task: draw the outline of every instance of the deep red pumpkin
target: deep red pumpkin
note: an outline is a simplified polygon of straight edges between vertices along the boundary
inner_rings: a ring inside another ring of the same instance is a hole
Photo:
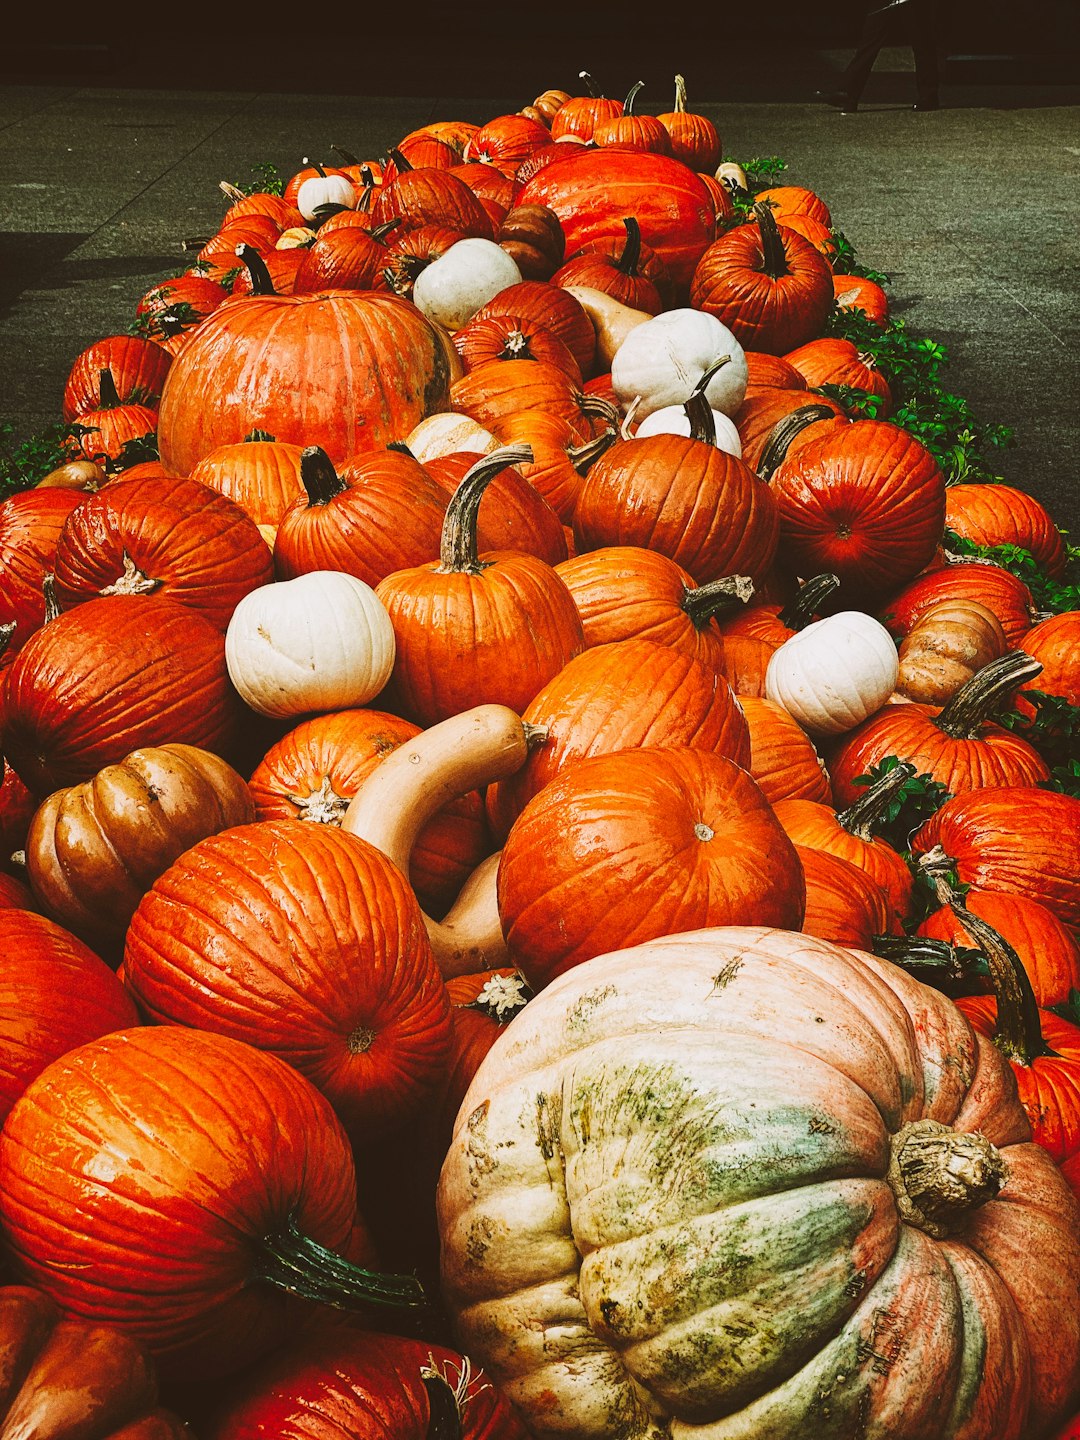
[[[279,1256],[300,1256],[299,1273],[313,1279],[319,1259],[295,1237],[306,1235],[337,1255],[370,1264],[373,1252],[356,1208],[355,1170],[345,1134],[324,1097],[288,1064],[227,1037],[170,1026],[146,1026],[117,1032],[73,1050],[45,1069],[15,1104],[0,1138],[0,1224],[15,1267],[72,1317],[106,1322],[142,1342],[158,1361],[163,1375],[189,1385],[234,1371],[292,1338],[313,1313],[309,1304],[288,1296],[263,1276],[285,1275]]]
[[[0,732],[0,748],[30,790],[41,794],[88,779],[104,766],[115,763],[140,746],[170,742],[188,743],[228,756],[237,733],[241,706],[227,678],[223,633],[198,613],[173,601],[152,596],[115,595],[88,601],[60,615],[33,636],[9,667]]]
[[[68,375],[63,396],[63,417],[66,422],[99,407],[101,400],[101,371],[108,371],[121,400],[156,408],[172,358],[168,351],[152,340],[130,335],[116,335],[94,342],[77,356]]]
[[[418,903],[402,873],[373,846],[333,827],[306,825],[297,820],[269,820],[227,830],[194,845],[156,881],[139,904],[128,930],[124,958],[126,982],[143,1010],[156,1022],[214,1031],[275,1054],[307,1077],[330,1101],[357,1144],[413,1120],[440,1091],[450,1044],[450,1005],[430,948]]]
[[[395,295],[370,292],[330,291],[308,295],[248,297],[227,303],[202,324],[174,362],[162,395],[159,436],[162,461],[173,474],[189,474],[196,463],[217,447],[241,441],[255,429],[266,431],[279,441],[322,446],[336,463],[363,450],[371,451],[408,432],[428,414],[447,407],[450,372],[448,355],[436,331],[411,303]]]
[[[86,498],[83,492],[59,487],[24,490],[0,503],[0,625],[16,625],[3,651],[10,659],[42,625],[45,615],[44,578],[53,568],[58,537],[67,518]]]

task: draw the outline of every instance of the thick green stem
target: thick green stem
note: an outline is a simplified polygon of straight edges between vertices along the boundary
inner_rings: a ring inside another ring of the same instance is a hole
[[[949,942],[918,936],[874,935],[872,939],[873,953],[897,965],[916,977],[933,985],[940,981],[958,983],[976,975],[985,975],[987,971],[985,960],[980,950],[955,945]]]
[[[243,241],[236,249],[235,253],[247,270],[251,280],[253,296],[273,296],[277,294],[267,266],[256,249]]]
[[[801,585],[797,594],[789,604],[781,609],[778,618],[788,628],[798,631],[810,624],[820,605],[839,588],[840,582],[838,575],[827,572],[810,578]]]
[[[770,278],[776,280],[790,273],[782,238],[773,213],[769,205],[759,202],[754,204],[754,214],[758,223],[762,246],[762,272]]]
[[[1012,651],[986,664],[954,694],[935,719],[936,726],[952,739],[976,739],[989,716],[1005,697],[1026,681],[1041,673],[1043,667],[1039,661],[1022,651]]]
[[[463,477],[447,507],[441,538],[439,573],[480,573],[483,568],[478,557],[477,526],[479,505],[487,486],[501,471],[509,466],[533,461],[533,451],[527,444],[500,448],[481,458]]]
[[[310,446],[303,449],[300,464],[300,477],[308,497],[308,507],[327,505],[336,495],[343,493],[348,487],[337,473],[327,453],[320,446]]]
[[[626,232],[626,240],[621,254],[616,263],[617,269],[629,278],[638,276],[641,253],[641,232],[639,223],[635,217],[624,217],[623,222]]]
[[[881,820],[890,803],[916,773],[916,768],[910,761],[902,761],[872,785],[851,805],[837,814],[837,821],[843,829],[854,836],[868,842],[874,838],[874,828]]]
[[[644,81],[638,80],[630,89],[624,101],[623,114],[628,116],[633,114],[633,107],[638,94],[644,86]]]
[[[105,368],[99,372],[99,408],[106,409],[119,407],[122,403],[111,369]]]
[[[699,587],[685,589],[681,607],[691,620],[696,629],[703,630],[717,613],[738,603],[747,604],[754,592],[754,583],[751,577],[743,575],[722,577]]]
[[[357,1266],[302,1233],[291,1215],[282,1229],[262,1238],[252,1276],[253,1280],[272,1284],[292,1294],[340,1309],[363,1311],[372,1307],[413,1312],[430,1309],[430,1303],[419,1281],[413,1277],[372,1272]]]
[[[583,70],[579,72],[579,78],[585,81],[589,94],[593,98],[603,98],[595,85],[593,78],[589,72]]]
[[[792,443],[799,433],[811,425],[821,421],[840,418],[830,406],[820,403],[808,403],[782,417],[772,428],[765,441],[757,467],[757,475],[764,480],[769,480],[786,457]]]
[[[996,929],[967,909],[953,885],[951,877],[953,862],[941,846],[935,846],[920,858],[919,866],[930,880],[940,903],[948,907],[961,927],[979,948],[986,960],[997,1007],[994,1041],[1007,1058],[1029,1068],[1038,1057],[1054,1054],[1043,1040],[1038,1003],[1024,965],[1014,949]]]

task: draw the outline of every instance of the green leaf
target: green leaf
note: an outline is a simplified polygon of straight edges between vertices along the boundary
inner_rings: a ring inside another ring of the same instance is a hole
[[[56,424],[37,434],[19,441],[15,439],[15,426],[9,422],[0,422],[0,501],[16,493],[33,487],[49,472],[79,456],[74,427],[62,422]]]

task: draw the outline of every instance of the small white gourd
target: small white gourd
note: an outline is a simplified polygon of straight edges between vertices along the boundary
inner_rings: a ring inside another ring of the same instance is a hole
[[[859,611],[844,611],[812,623],[783,643],[771,656],[765,676],[765,697],[784,708],[812,735],[833,735],[848,732],[883,706],[894,691],[898,676],[897,647],[885,627],[871,617]]]
[[[421,271],[414,284],[412,298],[414,303],[427,317],[451,331],[461,328],[480,308],[501,291],[522,281],[521,273],[512,257],[500,245],[482,238],[465,238],[453,244],[439,257]]]
[[[706,370],[724,356],[727,360],[711,378],[705,393],[711,408],[732,416],[744,400],[748,379],[748,368],[743,349],[730,330],[712,315],[691,308],[665,311],[631,328],[611,359],[611,384],[624,407],[640,395],[641,399],[637,414],[643,419],[663,407],[685,402]]]
[[[317,571],[259,587],[244,597],[236,607],[225,634],[225,657],[230,680],[246,704],[261,715],[280,717],[333,711],[364,705],[384,688],[393,669],[396,637],[388,613],[370,586],[345,572]]]
[[[347,176],[336,174],[320,174],[309,178],[302,182],[297,191],[296,206],[305,219],[312,220],[326,207],[355,209],[359,198],[355,188]]]
[[[634,432],[636,438],[659,434],[671,434],[685,436],[691,435],[691,421],[683,405],[665,407],[652,413],[644,419]],[[715,444],[717,448],[737,458],[741,458],[742,448],[739,433],[733,421],[721,412],[713,410],[712,414],[715,431]]]

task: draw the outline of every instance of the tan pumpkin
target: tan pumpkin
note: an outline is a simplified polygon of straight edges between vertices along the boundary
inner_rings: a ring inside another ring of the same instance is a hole
[[[254,805],[246,782],[224,760],[205,750],[183,743],[138,749],[81,784],[53,792],[35,812],[26,844],[27,869],[33,892],[47,912],[90,943],[104,948],[121,941],[140,899],[158,877],[189,847],[215,832],[254,820]]]
[[[990,609],[976,601],[962,598],[942,601],[926,610],[905,637],[899,649],[899,672],[896,689],[909,700],[942,706],[987,663],[1005,654],[1008,644],[1001,623]]]

